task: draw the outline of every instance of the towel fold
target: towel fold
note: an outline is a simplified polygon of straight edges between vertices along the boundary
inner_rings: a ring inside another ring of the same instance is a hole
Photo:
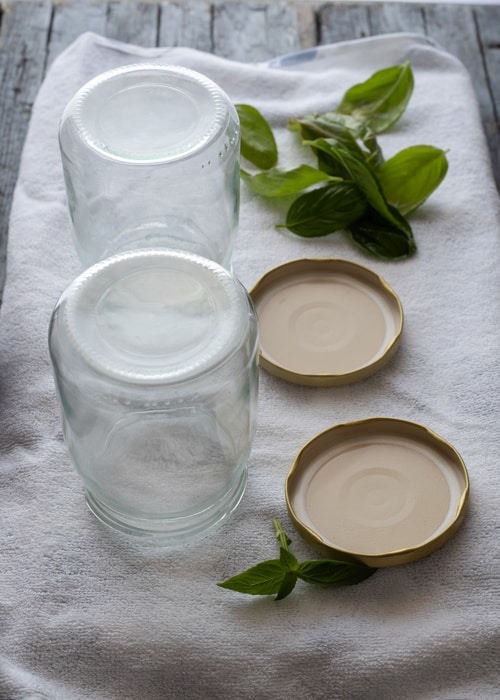
[[[0,694],[1,700],[163,700],[167,698],[268,699],[303,697],[349,700],[494,700],[500,689],[500,565],[498,556],[500,472],[498,468],[499,351],[499,203],[472,85],[461,63],[422,36],[406,34],[387,35],[327,46],[261,64],[241,64],[186,48],[141,49],[85,33],[52,64],[36,101],[22,159],[11,215],[6,289],[0,320]],[[367,257],[340,234],[308,241],[274,228],[281,214],[242,188],[240,227],[233,259],[234,272],[248,288],[272,266],[300,257],[339,257],[361,263],[381,274],[399,295],[406,315],[402,345],[388,365],[367,380],[342,388],[307,388],[289,384],[262,371],[257,433],[249,463],[249,482],[241,505],[216,533],[194,544],[168,548],[138,542],[106,530],[85,507],[82,484],[70,464],[62,436],[47,348],[47,323],[59,294],[82,269],[73,247],[57,141],[58,122],[65,103],[85,81],[108,68],[145,59],[195,68],[219,83],[233,101],[258,106],[276,130],[282,165],[295,161],[296,137],[285,129],[287,117],[334,108],[347,88],[386,66],[409,59],[415,75],[415,91],[403,119],[379,140],[386,157],[411,144],[429,144],[448,150],[449,172],[441,186],[411,220],[418,248],[416,256],[393,264]],[[286,511],[283,482],[296,453],[305,442],[332,424],[379,415],[402,418],[425,424],[455,446],[468,466],[471,483],[470,511],[454,538],[434,554],[411,564],[381,570],[361,585],[326,590],[301,583],[285,601],[248,597],[217,587],[216,583],[278,553],[271,518],[281,518],[299,560],[317,556],[293,529]]]

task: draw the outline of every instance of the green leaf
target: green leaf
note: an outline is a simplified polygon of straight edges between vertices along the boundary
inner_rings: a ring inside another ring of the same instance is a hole
[[[374,574],[376,569],[362,565],[358,565],[334,560],[310,560],[300,564],[297,570],[297,574],[299,578],[307,583],[322,586],[329,586],[336,587],[356,584],[364,580]]]
[[[276,600],[281,600],[290,594],[294,588],[299,577],[305,582],[316,585],[334,587],[354,584],[362,581],[372,575],[376,569],[361,565],[329,560],[311,560],[299,564],[294,555],[288,550],[288,546],[291,542],[278,519],[273,519],[276,537],[280,544],[280,560],[271,560],[263,562],[238,575],[218,584],[221,587],[252,595],[276,595]]]
[[[370,204],[376,211],[396,228],[411,234],[411,229],[407,221],[399,212],[389,205],[377,178],[376,170],[357,153],[331,143],[329,139],[319,139],[310,144],[314,147],[325,152],[332,160],[337,161],[349,179],[353,181],[363,193]]]
[[[366,199],[357,187],[351,182],[342,182],[328,185],[308,192],[298,197],[291,205],[287,213],[285,226],[294,233],[307,238],[323,236],[348,227],[364,213],[367,204]]]
[[[245,571],[222,582],[217,584],[220,587],[243,593],[254,595],[269,595],[278,594],[282,585],[284,579],[288,571],[279,560],[267,560]]]
[[[363,216],[351,225],[348,232],[353,241],[366,252],[384,260],[398,260],[408,257],[414,253],[416,249],[412,233],[393,225],[372,208],[370,206]]]
[[[355,153],[362,159],[370,157],[370,152],[364,152],[358,143],[354,134],[342,121],[337,121],[337,118],[342,119],[342,115],[332,112],[322,115],[311,115],[297,121],[301,128],[304,145],[311,147],[318,159],[318,168],[331,176],[349,179],[348,174],[338,159],[331,158],[327,150],[315,148],[315,142],[319,139],[326,139],[331,147],[339,147]]]
[[[388,201],[404,215],[410,214],[423,204],[432,193],[440,184],[446,175],[448,168],[448,162],[444,151],[435,147],[426,145],[419,145],[407,148],[401,151],[380,166],[377,171],[379,181]]]
[[[304,139],[309,140],[317,138],[332,138],[349,148],[359,148],[356,138],[361,136],[366,129],[353,118],[333,111],[328,113],[308,115],[300,119],[293,120],[289,120],[288,125],[291,130],[299,129]]]
[[[318,183],[331,179],[329,175],[309,165],[303,164],[291,170],[284,170],[277,168],[273,168],[263,172],[251,175],[243,171],[241,172],[243,180],[252,191],[257,194],[266,197],[280,197],[295,194],[308,188]]]
[[[235,105],[240,120],[241,140],[241,155],[253,164],[262,169],[268,169],[276,165],[278,158],[278,154],[277,147],[273,133],[268,123],[260,112],[254,106],[243,104]]]
[[[350,115],[370,128],[373,132],[378,133],[385,131],[399,119],[405,110],[413,92],[414,80],[410,63],[405,61],[402,65],[394,66],[377,71],[366,81],[356,85],[347,90],[337,110],[339,113]]]
[[[280,549],[280,561],[282,566],[291,571],[295,570],[298,566],[298,562],[295,556],[287,549],[281,546]]]
[[[294,588],[296,584],[298,578],[297,573],[293,571],[290,571],[285,574],[279,590],[275,600],[280,600],[284,598],[290,594]]]

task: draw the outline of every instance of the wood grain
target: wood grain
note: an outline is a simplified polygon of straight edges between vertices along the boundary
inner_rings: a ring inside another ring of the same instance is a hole
[[[44,73],[46,52],[51,18],[51,6],[47,1],[27,4],[17,4],[2,14],[2,21],[0,29],[0,233],[0,300],[5,281],[8,221],[22,148],[31,115],[32,106]]]

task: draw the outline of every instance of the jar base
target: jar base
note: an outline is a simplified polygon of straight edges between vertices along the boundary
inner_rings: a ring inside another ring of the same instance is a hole
[[[181,515],[153,518],[136,516],[114,510],[94,496],[88,489],[85,494],[87,504],[90,510],[98,520],[110,528],[133,536],[151,539],[165,545],[177,545],[196,541],[206,536],[219,527],[222,523],[238,506],[243,496],[247,482],[247,471],[245,468],[238,481],[219,501],[203,511],[186,515]]]

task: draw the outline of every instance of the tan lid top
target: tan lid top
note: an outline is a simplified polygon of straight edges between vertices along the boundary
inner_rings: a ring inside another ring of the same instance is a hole
[[[391,418],[374,418],[335,426],[322,433],[305,445],[299,453],[287,477],[286,486],[287,503],[292,519],[304,537],[329,555],[342,559],[356,559],[372,566],[388,566],[418,559],[438,548],[455,532],[461,521],[469,487],[467,471],[458,453],[440,437],[421,425]]]
[[[401,305],[396,295],[383,279],[365,267],[344,260],[328,259],[303,259],[286,263],[268,272],[250,291],[259,316],[261,364],[271,373],[298,384],[323,386],[346,384],[369,376],[388,360],[397,347],[402,330],[403,316]]]

